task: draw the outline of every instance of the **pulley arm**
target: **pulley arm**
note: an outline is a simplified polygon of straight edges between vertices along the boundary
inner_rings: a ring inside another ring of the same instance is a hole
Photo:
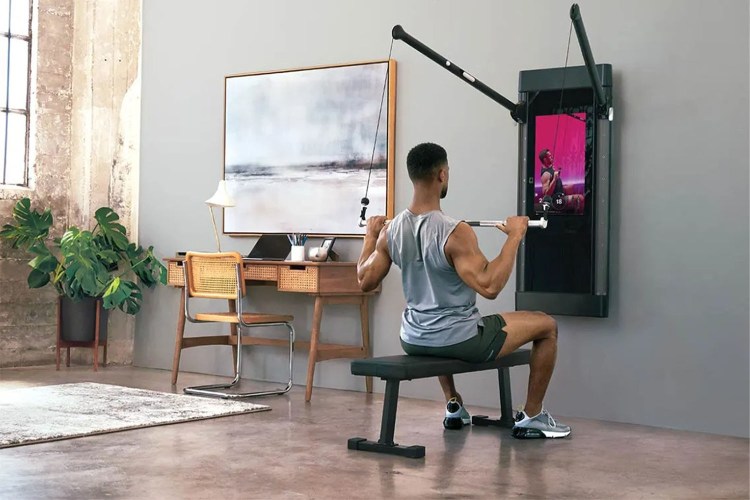
[[[401,40],[439,65],[463,80],[510,111],[512,118],[517,122],[522,123],[525,118],[525,103],[514,103],[468,73],[412,36],[405,32],[401,25],[395,25],[392,30],[392,36],[394,39]]]
[[[611,104],[607,99],[596,66],[584,25],[578,4],[572,4],[570,11],[570,17],[573,24],[582,54],[591,82],[595,95],[600,114],[604,116],[609,116],[611,121]]]

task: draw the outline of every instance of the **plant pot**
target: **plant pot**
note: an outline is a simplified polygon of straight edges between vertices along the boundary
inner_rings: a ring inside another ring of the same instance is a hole
[[[88,297],[76,303],[67,297],[60,297],[60,333],[62,341],[71,342],[91,342],[95,341],[96,327],[97,304],[101,304],[96,298]],[[107,337],[107,329],[108,311],[99,305],[99,344],[105,344]]]

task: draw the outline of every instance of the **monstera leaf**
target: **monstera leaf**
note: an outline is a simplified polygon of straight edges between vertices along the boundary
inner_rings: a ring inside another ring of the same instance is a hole
[[[140,311],[142,300],[142,293],[136,284],[130,281],[123,280],[118,277],[114,279],[103,295],[103,304],[106,309],[110,309],[118,306],[122,311],[128,314],[135,314]]]
[[[119,217],[110,207],[101,207],[95,213],[95,218],[98,222],[98,226],[104,239],[116,250],[124,251],[128,247],[129,243],[124,226],[118,223]]]
[[[13,225],[7,223],[0,232],[0,236],[10,240],[13,247],[27,249],[37,241],[47,237],[53,221],[50,210],[46,210],[43,214],[30,209],[30,198],[24,198],[16,203],[13,212],[13,218],[17,224]]]
[[[50,282],[60,264],[58,260],[43,243],[37,242],[29,248],[29,252],[36,255],[28,264],[32,269],[27,280],[30,288],[40,288]]]
[[[127,254],[130,261],[132,269],[143,285],[152,288],[159,283],[163,284],[167,284],[167,269],[155,256],[153,252],[153,245],[146,250],[139,246],[137,247],[132,243],[127,250]]]

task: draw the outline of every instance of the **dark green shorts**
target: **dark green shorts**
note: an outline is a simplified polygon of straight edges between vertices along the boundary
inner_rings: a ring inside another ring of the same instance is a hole
[[[479,326],[477,335],[467,340],[454,345],[439,347],[431,347],[409,344],[401,340],[401,346],[408,355],[421,356],[434,356],[460,359],[472,363],[486,362],[495,359],[500,351],[508,334],[504,329],[506,323],[502,316],[496,314],[482,317],[484,326]]]

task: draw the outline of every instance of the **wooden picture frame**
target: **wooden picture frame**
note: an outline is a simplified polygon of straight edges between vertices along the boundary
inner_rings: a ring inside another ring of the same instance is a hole
[[[226,76],[225,81],[224,175],[228,189],[237,206],[224,209],[223,233],[237,235],[252,235],[274,233],[306,233],[312,236],[332,236],[355,237],[364,235],[367,227],[358,227],[362,198],[366,195],[370,200],[367,216],[382,214],[391,219],[394,213],[395,89],[396,61],[385,60]]]

